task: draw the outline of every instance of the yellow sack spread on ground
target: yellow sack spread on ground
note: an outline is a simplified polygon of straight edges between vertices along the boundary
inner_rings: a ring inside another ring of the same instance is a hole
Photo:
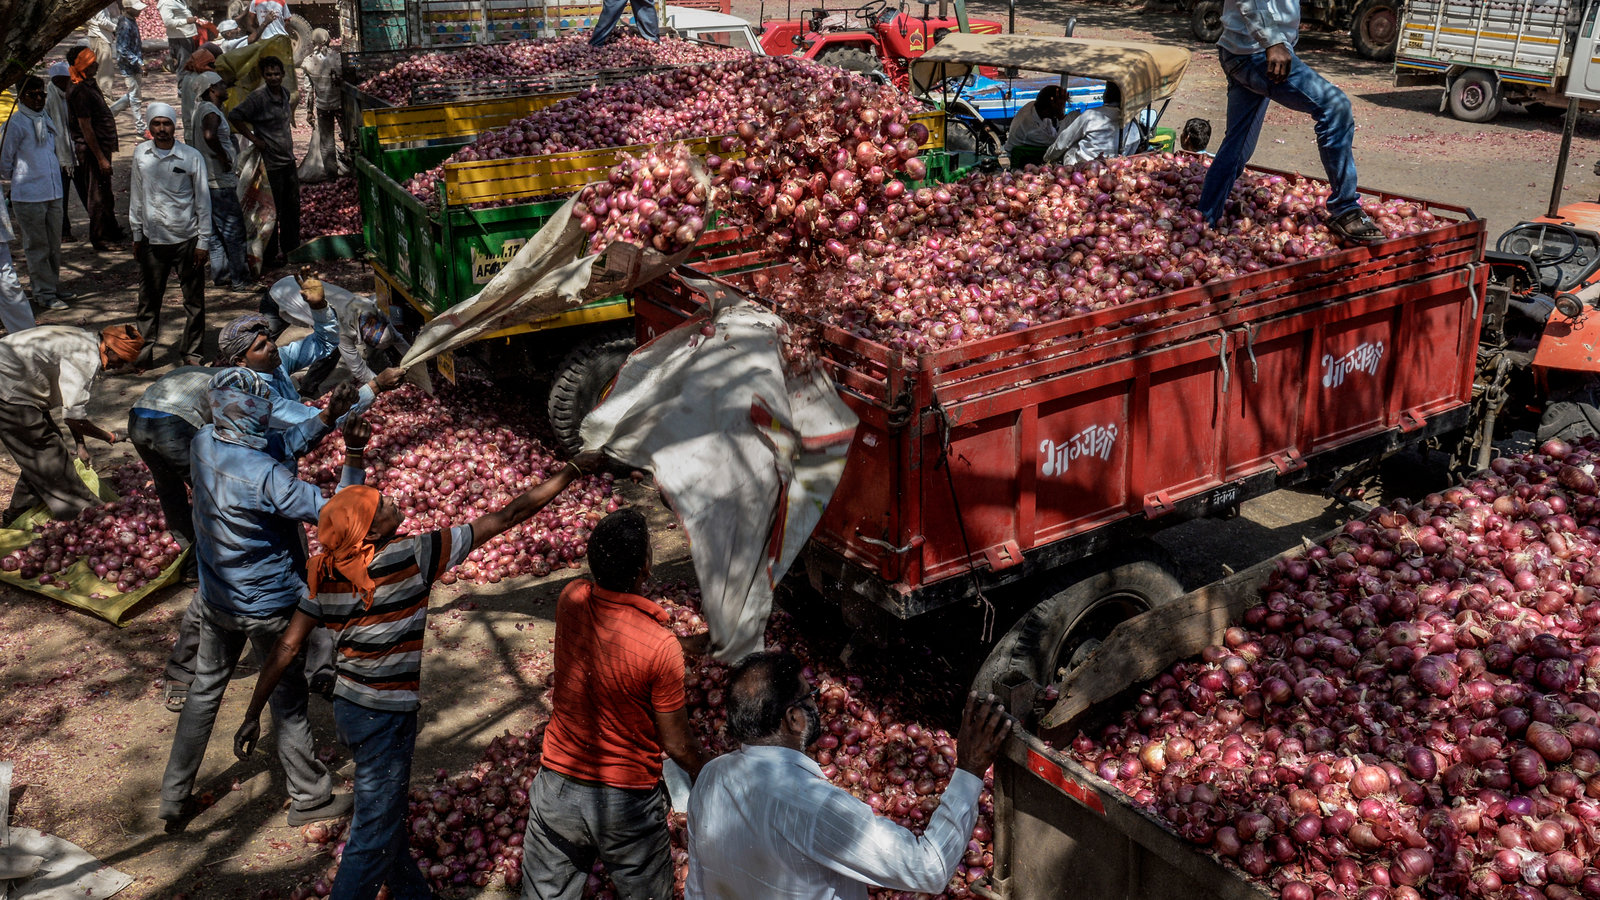
[[[97,578],[84,557],[77,559],[70,566],[53,576],[55,583],[42,584],[36,580],[22,578],[17,572],[0,570],[0,581],[53,599],[97,616],[121,628],[130,610],[148,595],[175,582],[190,550],[183,553],[156,578],[142,587],[127,593],[117,593],[116,585]],[[41,505],[28,510],[7,526],[0,529],[0,557],[29,545],[37,537],[33,527],[51,520],[49,509]],[[108,486],[102,485],[96,473],[79,459],[75,461],[80,478],[105,502],[114,502],[118,497]]]

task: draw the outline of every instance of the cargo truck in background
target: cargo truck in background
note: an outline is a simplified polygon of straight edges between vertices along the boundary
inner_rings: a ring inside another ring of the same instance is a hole
[[[1596,46],[1596,18],[1600,13],[1600,3],[1571,0],[1500,0],[1496,2],[1461,2],[1457,0],[1409,0],[1404,9],[1393,77],[1396,85],[1442,84],[1441,109],[1463,121],[1478,123],[1492,121],[1507,103],[1544,105],[1565,108],[1573,99],[1588,107],[1600,100],[1600,50]]]

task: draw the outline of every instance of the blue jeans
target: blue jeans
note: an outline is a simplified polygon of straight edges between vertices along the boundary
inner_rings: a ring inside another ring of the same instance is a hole
[[[1207,222],[1214,224],[1219,220],[1231,189],[1255,150],[1269,102],[1313,116],[1320,156],[1333,191],[1327,202],[1328,212],[1335,217],[1359,206],[1356,171],[1352,151],[1354,125],[1350,103],[1343,91],[1317,74],[1292,53],[1288,75],[1281,83],[1268,79],[1265,50],[1251,55],[1236,55],[1218,47],[1219,59],[1229,82],[1226,133],[1206,176],[1198,205]]]
[[[225,275],[230,286],[239,287],[249,285],[250,275],[246,255],[247,232],[242,209],[235,188],[210,189],[213,224],[212,242],[209,248],[211,261],[210,273],[214,282],[220,284]]]
[[[330,896],[330,900],[373,900],[386,883],[393,900],[430,900],[433,895],[409,850],[408,790],[413,753],[418,728],[416,712],[391,712],[375,710],[341,698],[334,698],[334,715],[339,737],[351,749],[355,765],[354,788],[354,812],[342,860]]]
[[[655,5],[649,0],[605,0],[602,13],[589,41],[590,45],[597,47],[606,43],[619,22],[625,6],[631,3],[636,25],[642,36],[650,41],[659,41],[659,26]]]

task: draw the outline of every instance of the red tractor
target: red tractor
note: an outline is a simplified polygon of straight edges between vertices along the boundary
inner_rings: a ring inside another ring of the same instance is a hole
[[[1003,33],[1001,23],[983,20],[968,20],[963,0],[954,0],[955,17],[935,17],[927,15],[931,2],[923,2],[923,16],[910,15],[906,2],[895,8],[886,0],[872,0],[855,9],[809,8],[804,19],[764,21],[760,41],[768,56],[795,55],[869,75],[878,72],[904,91],[911,89],[906,62],[919,57],[947,32],[956,31],[989,34]]]

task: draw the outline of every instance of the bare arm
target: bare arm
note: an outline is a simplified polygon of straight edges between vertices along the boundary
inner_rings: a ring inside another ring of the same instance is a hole
[[[78,121],[82,137],[90,152],[98,162],[103,173],[109,174],[111,167],[110,159],[101,148],[91,122],[89,118],[79,116]]]
[[[202,123],[202,132],[203,138],[209,148],[214,152],[218,167],[223,173],[231,172],[231,165],[228,160],[228,155],[221,139],[220,130],[220,116],[214,113],[206,115]]]
[[[697,779],[704,762],[699,745],[692,734],[685,706],[671,712],[652,712],[661,745],[669,757],[686,771],[692,781]]]
[[[115,433],[106,430],[86,419],[77,419],[67,418],[66,422],[69,430],[81,445],[83,437],[93,437],[108,444],[117,442],[119,438]]]
[[[316,619],[302,611],[297,610],[288,627],[280,638],[257,680],[244,720],[235,735],[235,754],[242,759],[247,759],[260,736],[260,714],[283,674],[296,658],[304,641],[317,623]]]
[[[580,466],[586,472],[599,463],[599,454],[587,455],[565,465],[556,473],[498,510],[479,517],[471,523],[474,547],[479,547],[496,536],[530,518],[556,498],[580,473]]]

